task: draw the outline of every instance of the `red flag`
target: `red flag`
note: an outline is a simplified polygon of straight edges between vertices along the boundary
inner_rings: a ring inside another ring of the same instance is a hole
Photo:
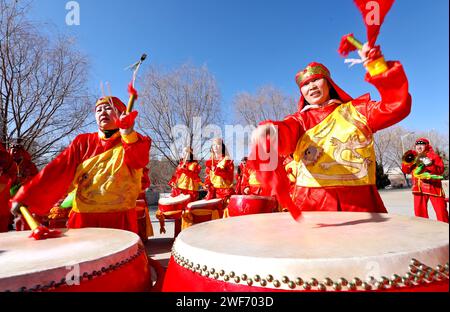
[[[367,33],[369,45],[370,47],[374,47],[377,38],[382,24],[386,15],[389,11],[395,0],[353,0],[361,12],[362,13],[364,22],[367,28]]]

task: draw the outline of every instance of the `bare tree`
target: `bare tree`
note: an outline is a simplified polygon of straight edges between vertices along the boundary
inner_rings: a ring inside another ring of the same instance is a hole
[[[0,0],[0,134],[2,142],[9,144],[12,140],[20,139],[26,149],[30,151],[34,160],[44,162],[60,151],[62,145],[68,144],[67,137],[81,131],[89,113],[89,104],[92,100],[87,90],[87,70],[88,66],[86,58],[73,48],[74,44],[72,39],[55,35],[56,39],[52,40],[35,24],[27,19],[27,5],[22,4],[22,1]]]
[[[248,125],[257,126],[259,122],[270,119],[273,120],[281,120],[288,115],[297,111],[297,104],[295,99],[284,94],[279,90],[272,86],[268,85],[262,87],[257,90],[256,94],[252,94],[245,92],[237,94],[234,100],[234,105],[236,113],[236,120],[241,123],[245,123]]]
[[[208,125],[220,123],[220,93],[215,79],[208,70],[206,66],[198,67],[189,64],[185,64],[175,70],[165,71],[152,67],[143,75],[143,83],[141,95],[142,108],[138,124],[141,131],[152,138],[155,149],[158,153],[157,157],[169,161],[174,169],[177,165],[184,147],[190,146],[194,149],[195,155],[200,161],[204,153],[204,144],[208,137],[200,136]],[[195,140],[197,135],[200,140]]]

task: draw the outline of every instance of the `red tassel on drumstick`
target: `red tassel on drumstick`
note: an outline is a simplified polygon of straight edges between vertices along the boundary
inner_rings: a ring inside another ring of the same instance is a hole
[[[354,0],[355,4],[362,13],[367,32],[368,45],[371,50],[372,55],[368,55],[368,58],[373,60],[380,56],[379,48],[375,47],[375,44],[385,17],[394,3],[394,0],[380,0],[376,1],[370,0]],[[347,57],[350,52],[363,49],[363,44],[355,38],[353,34],[348,34],[342,37],[338,51],[343,57]],[[347,59],[345,63],[351,63],[351,66],[356,64],[365,62],[367,60],[351,59]]]
[[[49,238],[53,238],[60,237],[61,235],[61,231],[54,229],[50,229],[43,225],[38,223],[33,217],[26,207],[22,206],[21,205],[20,210],[20,211],[25,220],[30,228],[32,232],[29,237],[31,238],[32,237],[36,240],[43,240]]]

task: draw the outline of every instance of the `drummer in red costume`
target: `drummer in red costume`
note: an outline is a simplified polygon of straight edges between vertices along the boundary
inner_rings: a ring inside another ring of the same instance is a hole
[[[436,213],[437,220],[448,223],[449,219],[441,180],[441,176],[444,172],[444,165],[442,159],[434,151],[428,139],[424,138],[418,138],[415,143],[415,151],[409,151],[414,157],[414,161],[405,161],[405,156],[402,165],[402,171],[406,174],[412,174],[413,182],[412,192],[414,197],[414,205],[415,215],[418,217],[428,218],[428,201],[430,200]]]
[[[208,190],[206,197],[207,200],[215,198],[223,199],[225,205],[227,204],[229,199],[234,193],[233,183],[234,177],[234,163],[227,154],[226,147],[222,139],[218,138],[213,140],[211,151],[211,159],[207,160],[206,165],[206,173],[205,186]]]
[[[184,159],[180,161],[172,178],[169,182],[170,187],[171,185],[172,189],[171,197],[175,197],[183,194],[191,196],[191,201],[196,201],[199,197],[199,189],[201,181],[200,177],[201,167],[198,162],[194,157],[192,149],[189,148],[185,150],[185,155]]]
[[[27,151],[22,145],[20,139],[15,143],[14,143],[9,151],[16,164],[17,168],[17,177],[13,183],[11,187],[11,194],[15,195],[20,187],[25,184],[30,180],[38,173],[38,169],[31,159],[31,155]]]
[[[13,182],[16,178],[17,172],[17,168],[15,164],[13,159],[2,144],[0,144],[0,233],[4,232],[8,232],[10,223],[12,223],[11,216],[9,211],[8,204],[10,197],[10,188]]]
[[[21,188],[12,201],[12,212],[16,214],[21,204],[27,206],[30,212],[45,216],[57,201],[72,190],[77,190],[74,200],[68,223],[68,228],[100,227],[121,229],[138,232],[135,207],[138,196],[141,191],[141,182],[143,171],[149,160],[149,154],[151,139],[135,132],[133,128],[137,112],[126,113],[126,106],[117,97],[103,97],[96,102],[95,115],[99,130],[98,133],[82,134],[76,137],[66,149],[43,169],[39,174]]]
[[[254,141],[265,142],[268,131],[278,137],[278,153],[284,156],[294,153],[294,160],[299,162],[299,172],[294,193],[295,206],[305,211],[330,211],[387,212],[376,187],[375,174],[375,158],[373,133],[398,123],[410,113],[411,105],[411,97],[408,91],[408,82],[402,66],[398,61],[385,62],[378,47],[370,49],[367,42],[359,52],[368,71],[365,80],[377,88],[381,97],[381,101],[372,101],[369,94],[354,99],[335,84],[328,69],[323,64],[311,63],[296,75],[296,80],[301,92],[298,111],[281,121],[264,121],[253,134]],[[263,180],[265,185],[271,182]],[[294,217],[298,217],[298,211]]]
[[[243,157],[240,164],[238,165],[237,172],[235,178],[236,179],[235,192],[236,195],[242,195],[243,193],[242,183],[244,170],[245,170],[248,157]]]
[[[243,170],[241,181],[241,186],[242,194],[245,195],[260,195],[262,191],[261,184],[257,178],[256,174],[256,170],[252,169],[247,166],[245,166]]]

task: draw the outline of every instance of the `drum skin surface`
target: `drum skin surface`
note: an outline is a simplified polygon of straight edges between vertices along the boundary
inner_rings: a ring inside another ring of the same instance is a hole
[[[250,195],[232,195],[228,206],[229,216],[238,216],[254,214],[267,213],[272,213],[277,207],[277,203],[275,199],[271,197],[267,197]]]
[[[166,273],[163,290],[168,292],[189,291],[353,291],[448,291],[449,224],[424,219],[385,214],[342,212],[304,212],[302,221],[297,222],[287,213],[258,214],[219,220],[197,225],[182,232],[174,243],[171,259]]]
[[[28,238],[30,232],[11,232],[0,235],[0,291],[24,292],[37,291],[64,292],[142,292],[149,291],[151,287],[151,280],[147,257],[144,246],[138,236],[131,232],[112,229],[93,228],[63,230],[63,237],[38,241]]]

